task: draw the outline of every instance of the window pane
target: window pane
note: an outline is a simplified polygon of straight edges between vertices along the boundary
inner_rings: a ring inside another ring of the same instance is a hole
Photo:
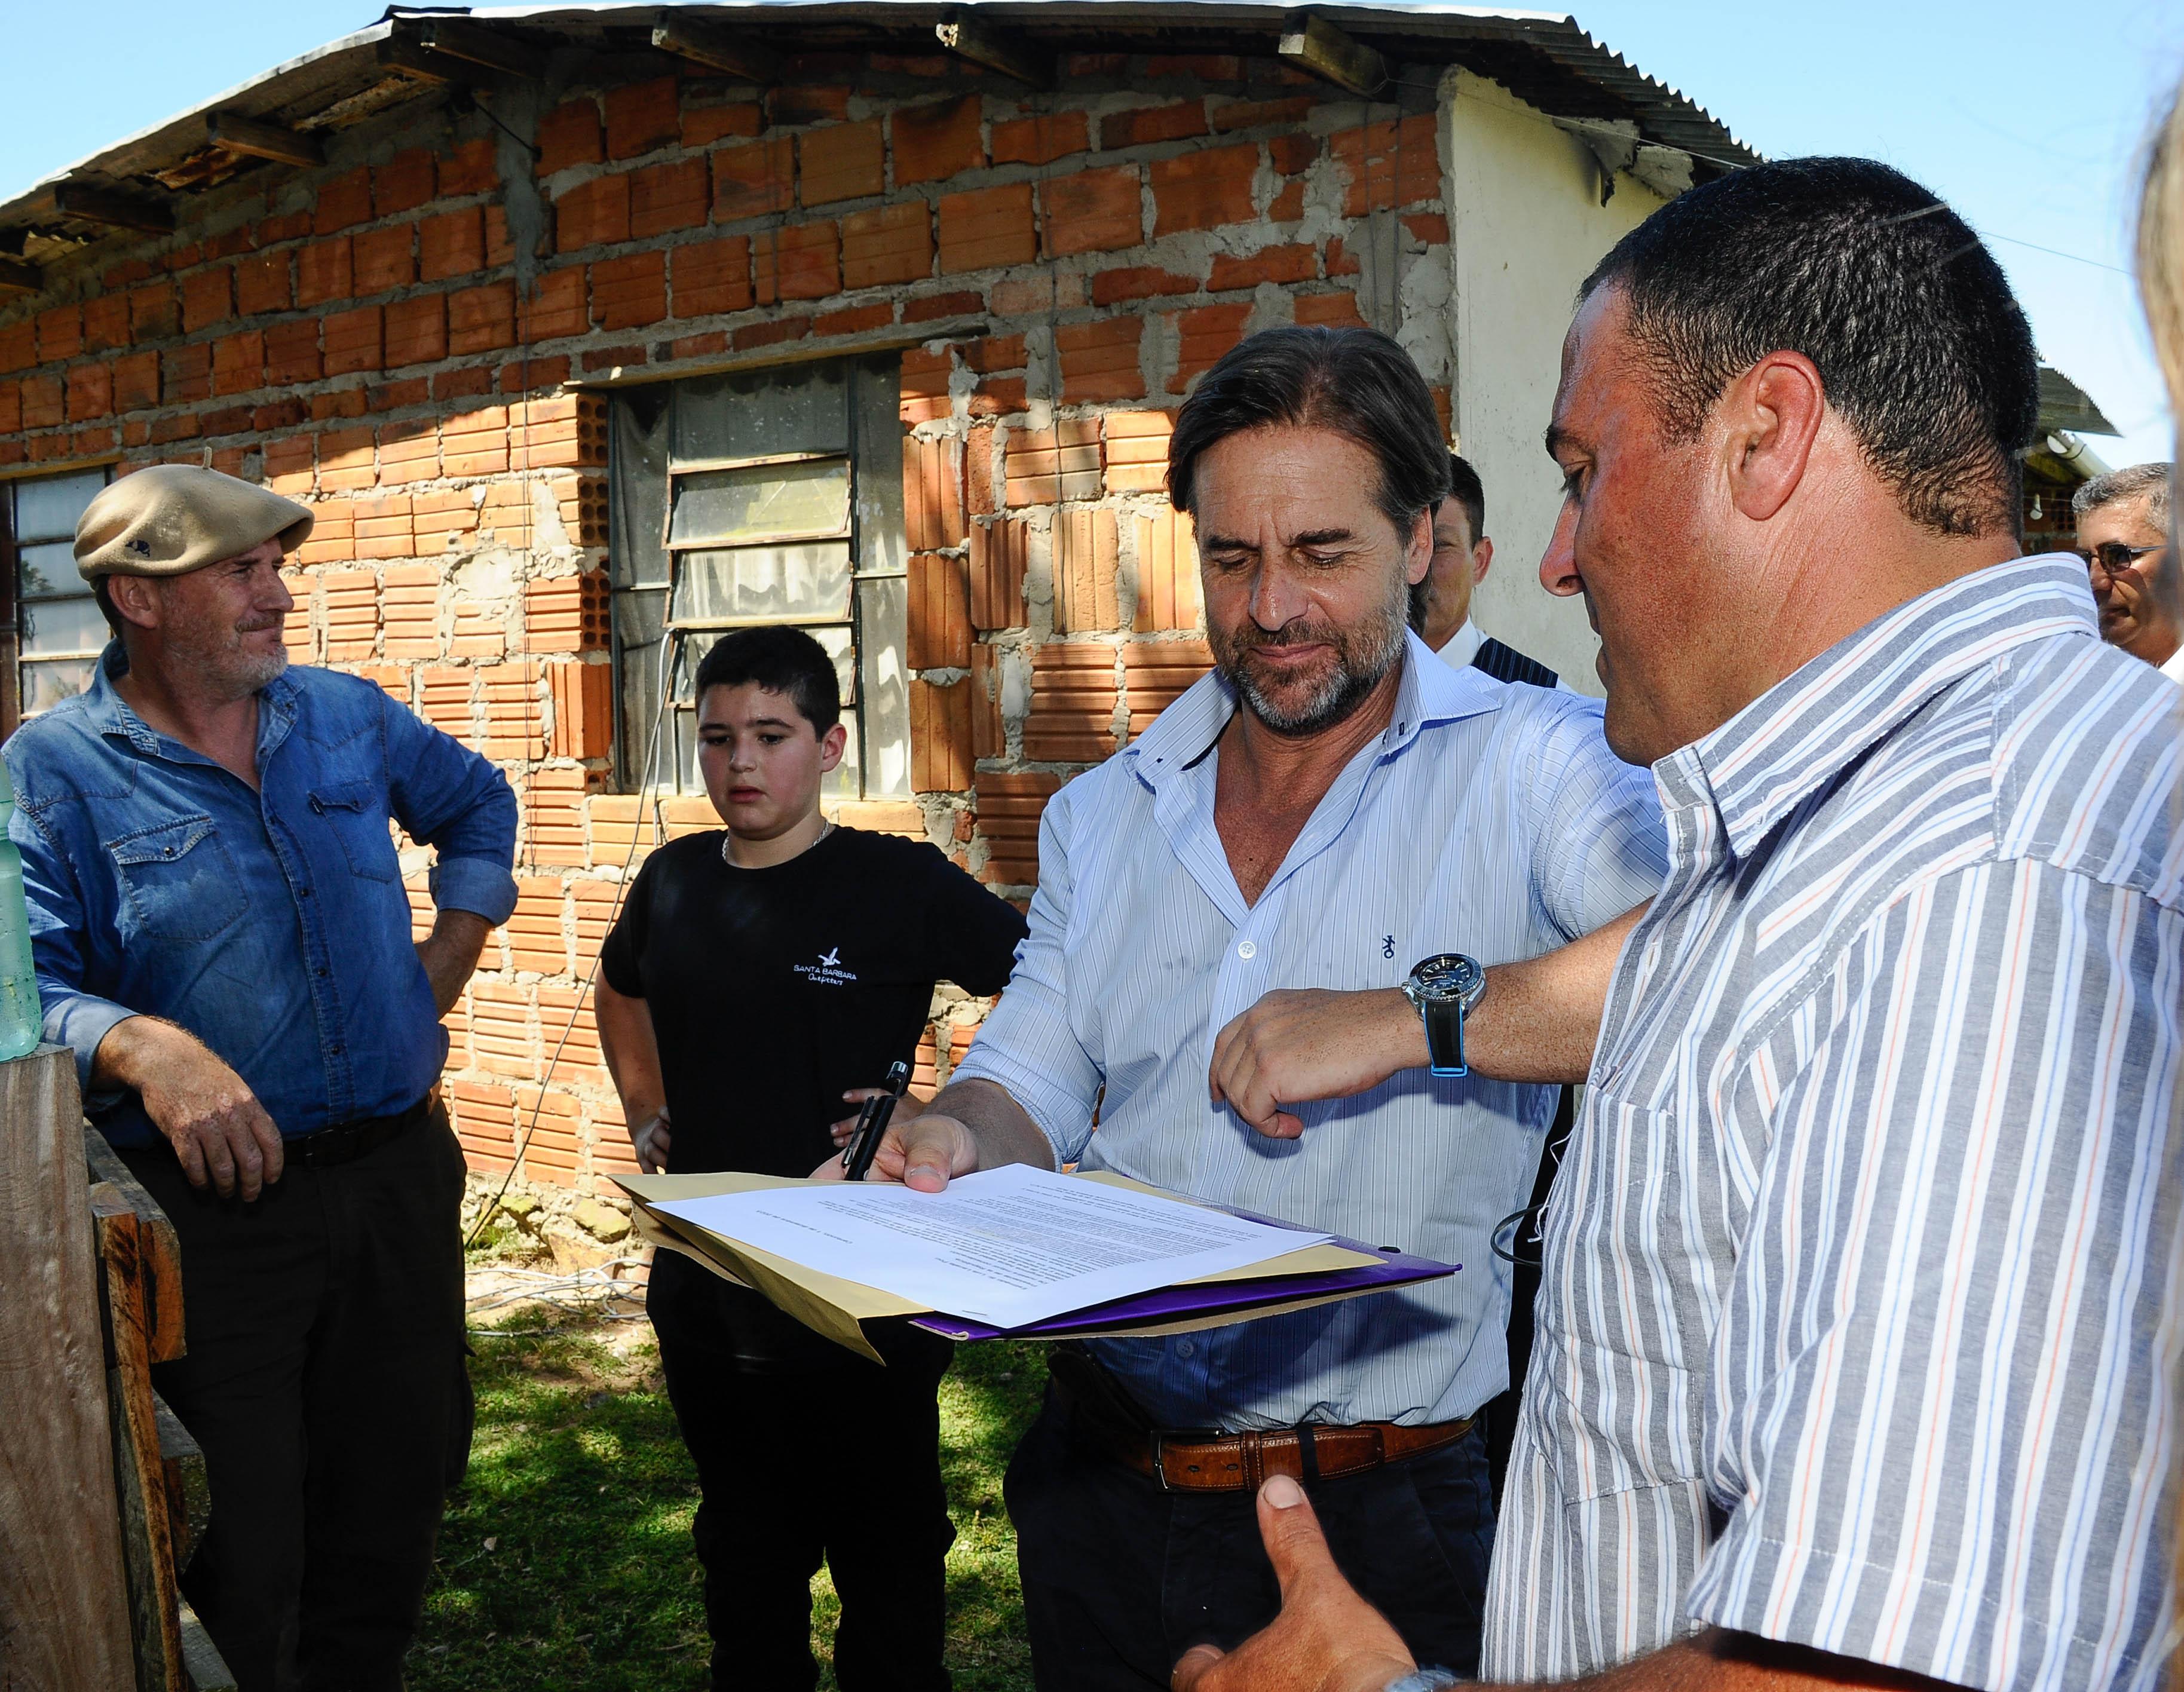
[[[72,540],[77,520],[92,499],[104,487],[108,473],[102,468],[68,475],[15,483],[15,533],[21,541],[47,540],[64,537]]]
[[[81,595],[87,587],[75,566],[71,541],[23,545],[19,551],[20,564],[19,576],[20,597],[26,598]]]
[[[677,462],[708,461],[787,453],[848,454],[851,446],[851,429],[847,402],[850,371],[844,365],[813,363],[784,369],[728,374],[675,383],[673,456]]]
[[[838,459],[680,474],[674,478],[670,539],[671,546],[733,543],[781,535],[836,535],[848,532],[850,462]]]
[[[847,620],[850,615],[851,557],[846,541],[682,554],[671,615],[679,624],[729,618],[765,616],[785,620]]]
[[[81,660],[28,663],[21,665],[22,692],[22,714],[26,716],[46,710],[83,692],[90,684],[96,660]]]
[[[93,598],[84,596],[25,604],[22,608],[23,649],[26,657],[53,653],[95,652],[103,650],[109,637],[109,630]]]

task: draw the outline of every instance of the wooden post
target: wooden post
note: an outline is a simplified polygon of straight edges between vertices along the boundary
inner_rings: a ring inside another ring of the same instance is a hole
[[[0,1066],[0,1420],[8,1431],[0,1444],[0,1684],[23,1692],[66,1692],[133,1686],[136,1678],[109,1415],[105,1362],[75,1055],[64,1048],[47,1046]]]

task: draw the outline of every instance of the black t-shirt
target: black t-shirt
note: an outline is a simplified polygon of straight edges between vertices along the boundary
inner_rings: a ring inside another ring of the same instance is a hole
[[[927,843],[839,827],[786,864],[753,870],[725,862],[722,831],[682,838],[650,854],[601,951],[601,973],[616,992],[646,1000],[658,1042],[670,1124],[670,1171],[679,1174],[728,1169],[804,1177],[835,1151],[828,1129],[853,1109],[840,1096],[849,1088],[881,1084],[891,1063],[911,1060],[928,1022],[934,983],[944,979],[983,997],[1005,987],[1026,927],[1022,916]],[[736,1354],[749,1362],[819,1361],[835,1349],[749,1294],[723,1301]]]

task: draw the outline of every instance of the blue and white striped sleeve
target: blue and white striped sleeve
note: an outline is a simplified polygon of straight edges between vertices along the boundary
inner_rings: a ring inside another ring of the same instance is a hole
[[[956,1068],[950,1080],[983,1079],[1000,1086],[1026,1111],[1054,1147],[1058,1165],[1078,1160],[1091,1137],[1094,1110],[1104,1077],[1100,1066],[1085,1049],[1071,1021],[1067,946],[1073,895],[1069,856],[1074,794],[1066,788],[1048,802],[1040,821],[1039,882],[1029,909],[1028,936],[1019,946],[1017,964],[1000,1000],[983,1021],[964,1061]]]
[[[1569,940],[1591,932],[1658,893],[1666,873],[1667,848],[1658,788],[1651,771],[1625,764],[1608,748],[1602,730],[1603,710],[1598,701],[1535,690],[1534,705],[1551,720],[1538,726],[1524,771],[1524,797],[1532,838],[1531,871],[1535,893],[1552,925]]]

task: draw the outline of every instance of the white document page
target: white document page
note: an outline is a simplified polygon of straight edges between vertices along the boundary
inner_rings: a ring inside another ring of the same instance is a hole
[[[1018,1164],[956,1178],[942,1194],[923,1194],[895,1185],[824,1183],[658,1203],[657,1211],[815,1270],[887,1291],[944,1312],[1007,1328],[1190,1279],[1219,1274],[1325,1241],[1329,1236],[1274,1227],[1164,1198],[1137,1194]]]

